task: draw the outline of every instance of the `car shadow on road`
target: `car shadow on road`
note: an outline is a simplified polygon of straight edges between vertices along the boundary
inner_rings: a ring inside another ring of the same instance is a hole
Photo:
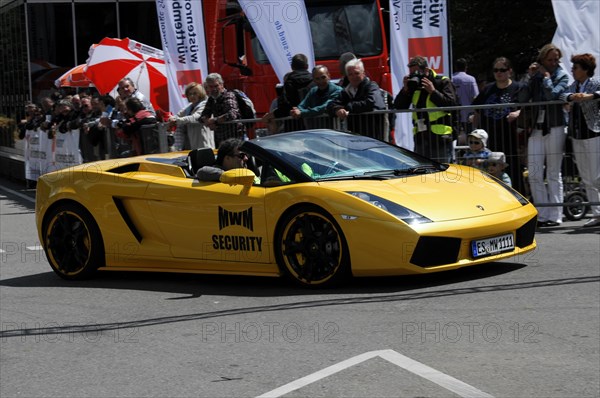
[[[525,289],[586,283],[596,283],[600,281],[600,276],[552,279],[548,280],[504,283],[479,283],[469,286],[446,286],[456,283],[481,279],[508,272],[516,271],[525,265],[502,263],[495,263],[493,267],[470,267],[468,271],[450,272],[444,274],[428,275],[424,278],[411,278],[359,279],[343,288],[318,291],[319,296],[309,296],[318,292],[284,286],[279,279],[230,277],[169,275],[147,275],[104,274],[93,280],[82,282],[66,282],[49,273],[40,274],[0,281],[0,286],[25,287],[79,287],[105,289],[130,289],[160,291],[189,295],[188,298],[198,297],[202,295],[259,296],[297,296],[290,301],[282,303],[275,300],[273,304],[257,305],[205,311],[200,310],[192,313],[104,323],[97,323],[82,325],[15,329],[0,331],[0,338],[43,334],[80,333],[144,327],[201,320],[212,320],[228,316],[255,314],[339,306],[361,305],[366,303],[409,302],[420,300],[503,291],[511,292]]]
[[[165,273],[139,272],[122,272],[100,271],[91,279],[80,281],[67,281],[50,272],[1,280],[0,286],[23,287],[49,287],[72,288],[133,290],[169,293],[176,296],[164,298],[168,300],[181,300],[197,298],[206,295],[214,296],[251,297],[311,296],[362,295],[401,292],[430,288],[488,278],[506,273],[513,272],[526,266],[522,263],[497,262],[468,267],[456,270],[430,274],[384,277],[369,277],[353,278],[341,285],[335,287],[310,289],[294,285],[283,278],[242,276]]]

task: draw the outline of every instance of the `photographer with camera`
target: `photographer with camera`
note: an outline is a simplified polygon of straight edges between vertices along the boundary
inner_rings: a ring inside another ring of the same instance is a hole
[[[422,109],[455,106],[457,105],[457,97],[453,84],[448,77],[436,74],[432,69],[428,68],[427,60],[421,56],[414,56],[409,63],[409,75],[403,78],[403,87],[394,100],[394,109],[407,109],[411,106],[416,109]],[[412,113],[413,121],[413,129],[415,146],[414,151],[420,154],[444,163],[452,161],[453,128],[451,112],[441,111],[418,111]]]

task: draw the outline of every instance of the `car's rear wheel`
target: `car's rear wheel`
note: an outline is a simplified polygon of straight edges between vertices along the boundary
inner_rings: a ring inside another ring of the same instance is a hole
[[[70,280],[84,279],[92,275],[104,262],[104,254],[102,238],[98,227],[92,216],[85,209],[78,205],[69,203],[59,205],[50,211],[44,224],[43,234],[45,251],[49,262],[52,268],[60,277]]]
[[[571,221],[577,221],[582,219],[586,214],[589,210],[589,207],[582,204],[582,203],[587,202],[587,198],[585,194],[579,191],[575,191],[570,193],[565,197],[564,202],[572,206],[565,206],[563,212],[567,219]]]
[[[350,274],[350,268],[347,244],[340,228],[331,216],[318,207],[310,206],[305,206],[296,209],[287,215],[280,224],[276,236],[276,254],[278,264],[283,274],[302,286],[313,287],[320,287],[329,286],[340,282]]]

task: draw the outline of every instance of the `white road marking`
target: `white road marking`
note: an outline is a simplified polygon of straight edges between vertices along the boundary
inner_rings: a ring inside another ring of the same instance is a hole
[[[376,357],[380,357],[400,367],[439,385],[444,388],[466,398],[476,397],[485,398],[493,398],[493,396],[459,380],[403,355],[391,349],[367,352],[348,359],[296,380],[259,396],[256,398],[276,398],[298,389],[360,363]]]
[[[2,190],[11,194],[17,196],[30,202],[35,203],[35,199],[32,198],[26,195],[8,188],[0,186],[0,190]]]
[[[0,250],[0,254],[5,252],[5,250],[1,249]]]

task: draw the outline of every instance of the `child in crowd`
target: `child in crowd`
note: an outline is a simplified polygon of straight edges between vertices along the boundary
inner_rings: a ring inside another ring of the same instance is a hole
[[[508,165],[505,161],[505,154],[502,152],[491,152],[488,157],[484,163],[486,169],[488,173],[500,180],[509,186],[512,186],[512,182],[510,177],[504,170]]]
[[[487,159],[491,152],[486,146],[487,145],[488,135],[486,131],[482,129],[477,129],[468,134],[467,140],[469,148],[465,152],[463,155],[463,164],[478,168],[483,169],[483,162]]]

